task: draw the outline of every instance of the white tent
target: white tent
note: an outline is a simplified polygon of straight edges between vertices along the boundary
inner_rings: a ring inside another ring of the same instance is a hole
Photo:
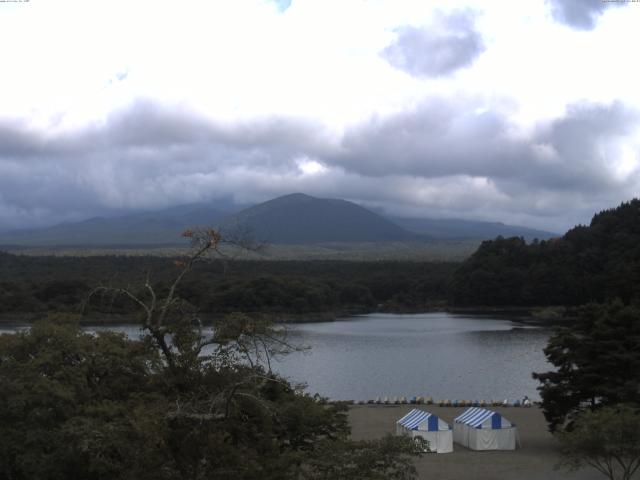
[[[503,417],[497,412],[481,408],[474,407],[468,409],[459,416],[454,419],[453,439],[457,443],[473,450],[515,450],[517,442],[519,444],[517,430],[515,425]]]
[[[410,412],[396,422],[396,433],[408,435],[413,438],[421,437],[429,442],[429,450],[433,452],[442,453],[448,453],[453,451],[453,440],[451,426],[436,416],[428,412],[416,409],[412,409]]]

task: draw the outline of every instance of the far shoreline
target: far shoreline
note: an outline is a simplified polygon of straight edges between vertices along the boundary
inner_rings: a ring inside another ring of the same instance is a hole
[[[565,325],[573,319],[564,316],[568,307],[561,306],[545,307],[489,307],[483,306],[461,307],[452,307],[444,305],[435,305],[431,307],[391,309],[382,308],[372,309],[354,309],[339,311],[311,312],[305,313],[240,312],[252,317],[271,318],[275,323],[290,324],[297,324],[348,321],[352,317],[363,316],[372,314],[413,315],[437,313],[445,313],[455,315],[467,315],[480,319],[484,317],[495,319],[506,320],[529,326],[550,327]],[[78,323],[83,326],[131,325],[140,323],[138,314],[92,314],[83,316],[78,319]],[[30,325],[38,321],[45,320],[49,314],[57,314],[75,316],[77,312],[18,312],[0,314],[0,325],[17,327]],[[211,325],[217,320],[230,313],[201,314],[203,325]]]

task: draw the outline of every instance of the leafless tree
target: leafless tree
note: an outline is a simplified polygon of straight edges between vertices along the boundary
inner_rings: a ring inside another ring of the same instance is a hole
[[[194,229],[183,232],[182,236],[190,240],[190,249],[183,259],[175,260],[174,264],[178,270],[175,278],[165,293],[161,294],[154,288],[148,271],[141,292],[130,287],[99,286],[91,290],[84,307],[97,295],[127,298],[140,308],[142,315],[142,328],[160,351],[168,367],[185,372],[192,371],[204,362],[211,367],[220,369],[241,363],[248,365],[253,373],[246,374],[241,379],[226,386],[220,391],[203,391],[195,395],[178,396],[174,410],[169,416],[187,418],[197,421],[215,420],[227,417],[234,402],[245,400],[254,401],[260,408],[269,409],[269,405],[253,393],[268,382],[282,382],[272,373],[271,362],[274,356],[307,348],[293,345],[289,340],[287,329],[275,327],[269,318],[250,316],[238,313],[228,315],[215,323],[211,333],[205,333],[202,322],[198,314],[181,300],[177,292],[179,285],[197,263],[215,259],[222,261],[226,272],[228,262],[238,250],[258,252],[264,249],[264,245],[257,243],[246,235],[239,234],[224,236],[216,229]]]
[[[144,294],[137,293],[133,288],[101,285],[93,289],[87,297],[85,307],[96,295],[106,295],[114,298],[119,296],[127,298],[140,308],[142,315],[142,329],[147,332],[161,351],[168,365],[174,368],[187,357],[191,361],[199,357],[205,348],[216,345],[220,352],[237,351],[250,366],[263,365],[271,372],[271,358],[275,355],[287,353],[296,348],[288,341],[286,329],[275,328],[269,319],[251,317],[241,314],[232,314],[217,322],[211,334],[205,334],[200,316],[188,308],[185,303],[176,293],[179,285],[197,263],[214,259],[221,261],[226,272],[228,263],[238,251],[261,252],[266,246],[257,242],[244,232],[235,232],[223,235],[216,229],[194,229],[183,232],[182,236],[190,240],[190,249],[183,259],[173,261],[179,271],[165,294],[160,296],[154,287],[148,271],[143,286]]]

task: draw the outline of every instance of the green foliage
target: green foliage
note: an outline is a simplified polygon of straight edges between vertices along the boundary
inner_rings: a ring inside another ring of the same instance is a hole
[[[322,442],[311,458],[306,461],[304,467],[305,472],[304,478],[310,480],[385,480],[389,479],[408,480],[415,478],[416,473],[415,468],[409,460],[414,449],[413,441],[407,437],[396,437],[389,435],[379,440],[361,441]]]
[[[109,478],[127,468],[133,468],[133,458],[141,451],[148,450],[148,455],[138,467],[144,469],[146,462],[157,461],[150,432],[133,427],[133,423],[153,425],[156,421],[148,417],[163,400],[154,394],[154,375],[161,363],[155,350],[142,343],[131,343],[121,335],[108,333],[92,336],[84,333],[72,324],[36,323],[29,332],[0,336],[0,478],[15,479],[50,478]]]
[[[586,409],[596,409],[604,405],[627,403],[640,406],[640,306],[624,306],[620,300],[603,305],[589,305],[580,309],[577,320],[572,326],[559,329],[551,338],[544,352],[550,363],[556,367],[554,371],[533,374],[542,384],[539,388],[542,399],[543,410],[551,430],[561,429],[572,422],[577,414]]]
[[[561,238],[527,244],[522,238],[504,238],[483,242],[480,247],[454,274],[450,286],[449,300],[456,305],[579,305],[591,302],[600,302],[616,297],[628,302],[640,296],[640,199],[635,199],[614,209],[603,211],[593,217],[590,227],[578,226],[570,230]]]
[[[401,445],[391,442],[358,443],[349,441],[346,406],[306,394],[257,364],[241,361],[240,338],[268,333],[267,323],[251,324],[246,317],[236,315],[227,319],[228,327],[218,341],[210,338],[209,350],[199,352],[204,338],[185,323],[174,324],[169,331],[175,340],[171,346],[172,362],[167,362],[152,335],[135,342],[115,333],[87,334],[68,318],[59,316],[36,324],[27,332],[0,336],[0,479],[23,480],[38,478],[127,479],[299,479],[317,460],[332,471],[347,471],[356,464],[362,478],[410,479],[412,469]],[[312,478],[348,478],[341,476]]]
[[[566,467],[570,470],[576,470],[586,465],[593,467],[612,480],[629,480],[640,466],[640,413],[637,408],[626,405],[620,405],[609,407],[604,407],[596,411],[584,411],[576,419],[571,430],[556,434],[561,443],[564,457],[560,465]]]
[[[383,309],[398,311],[424,309],[444,301],[449,278],[456,265],[452,263],[316,261],[256,261],[245,260],[233,262],[226,274],[221,264],[216,262],[200,263],[179,286],[178,293],[183,300],[204,314],[222,314],[236,311],[278,314],[305,314],[323,312],[343,313],[372,311],[382,305]],[[108,279],[111,286],[143,285],[145,272],[151,272],[154,280],[153,286],[160,293],[165,293],[177,270],[175,258],[122,256],[72,257],[34,257],[13,255],[0,252],[0,313],[23,313],[57,311],[74,311],[92,288]],[[129,314],[137,311],[137,305],[124,297],[115,298],[109,297],[102,302],[94,302],[90,308],[98,315],[108,313]],[[133,288],[134,293],[144,296],[144,287]]]
[[[274,327],[268,319],[236,313],[214,323],[212,332],[205,334],[197,310],[206,299],[211,282],[185,283],[183,279],[208,258],[226,259],[219,246],[234,239],[226,239],[215,229],[195,229],[181,234],[191,240],[191,252],[181,260],[174,260],[161,281],[152,284],[150,272],[138,287],[101,285],[89,291],[83,309],[90,308],[99,296],[121,311],[137,312],[141,321],[142,339],[135,342],[115,333],[87,334],[80,329],[74,315],[55,313],[25,332],[0,337],[0,480],[55,479],[247,479],[282,480],[308,478],[309,468],[327,473],[316,478],[347,478],[355,467],[360,478],[411,479],[414,473],[403,443],[388,439],[381,442],[349,442],[346,405],[309,395],[271,371],[270,356],[290,350],[285,331]],[[239,293],[223,287],[213,302],[242,293],[241,305],[258,307],[266,303],[285,309],[304,299],[298,308],[318,308],[339,302],[333,279],[326,283],[255,276],[253,271]],[[73,302],[83,282],[62,277],[41,282],[36,298],[42,302]],[[345,301],[372,302],[364,287],[349,284],[344,293]],[[0,261],[19,271],[23,258],[0,254]],[[10,297],[17,288],[1,284]],[[251,246],[238,238],[238,245],[244,248]],[[322,462],[318,469],[312,467],[315,461]]]

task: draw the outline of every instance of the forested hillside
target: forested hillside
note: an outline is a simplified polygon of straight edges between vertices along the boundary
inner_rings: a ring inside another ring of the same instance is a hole
[[[570,230],[561,238],[527,244],[522,238],[501,238],[483,242],[478,250],[456,270],[450,286],[450,302],[457,305],[578,305],[593,301],[600,302],[617,296],[626,302],[640,296],[640,200],[634,199],[613,209],[602,211],[594,216],[589,226],[578,226]]]
[[[219,262],[200,263],[180,287],[180,296],[202,313],[222,313],[235,311],[286,314],[367,312],[377,310],[403,311],[426,309],[445,302],[447,283],[457,263],[310,261],[235,261],[225,267]],[[0,314],[76,310],[90,290],[98,285],[124,286],[137,286],[142,290],[147,271],[156,289],[163,291],[177,275],[176,258],[108,256],[86,257],[36,257],[13,255],[0,252]],[[93,306],[97,313],[110,311],[126,313],[134,310],[133,306],[121,299]]]

